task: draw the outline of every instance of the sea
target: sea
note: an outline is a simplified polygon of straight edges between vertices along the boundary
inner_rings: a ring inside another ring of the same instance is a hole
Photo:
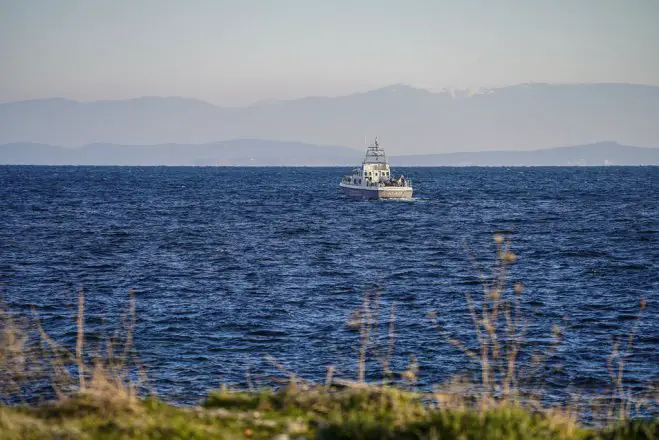
[[[0,166],[0,296],[9,313],[34,317],[31,308],[53,340],[74,350],[79,291],[84,291],[87,357],[103,352],[104,344],[123,330],[130,307],[130,289],[135,293],[134,350],[147,374],[151,389],[164,399],[181,404],[195,403],[221,384],[236,387],[268,386],[291,375],[322,384],[330,367],[334,378],[356,380],[363,334],[354,326],[356,312],[367,300],[373,316],[366,359],[367,381],[382,379],[381,355],[386,351],[394,376],[418,364],[415,387],[428,388],[460,376],[478,375],[479,364],[448,340],[457,340],[473,350],[478,347],[468,300],[477,308],[496,261],[498,235],[517,257],[507,270],[504,297],[514,299],[513,284],[521,282],[520,309],[525,325],[522,361],[530,365],[534,350],[547,355],[539,379],[546,394],[563,401],[572,393],[605,392],[611,384],[608,362],[624,358],[624,387],[640,394],[659,382],[659,167],[516,167],[396,168],[414,183],[414,199],[407,201],[367,201],[345,198],[338,185],[348,167],[146,167]],[[632,345],[624,347],[633,332]]]

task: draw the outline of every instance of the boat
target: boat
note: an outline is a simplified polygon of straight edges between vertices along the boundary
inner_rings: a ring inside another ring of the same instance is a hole
[[[372,144],[367,148],[361,168],[354,168],[352,175],[347,175],[342,178],[340,185],[346,195],[357,198],[366,199],[411,199],[413,192],[412,181],[406,178],[402,175],[396,178],[392,174],[384,150],[380,147],[377,136]]]

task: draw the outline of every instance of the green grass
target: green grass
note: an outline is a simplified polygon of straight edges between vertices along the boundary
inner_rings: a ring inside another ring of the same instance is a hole
[[[659,439],[659,424],[657,420],[629,422],[616,427],[599,430],[584,428],[572,419],[556,412],[531,412],[518,407],[502,405],[483,410],[469,409],[440,410],[423,402],[421,395],[393,388],[367,387],[363,388],[331,389],[320,387],[301,389],[291,386],[276,392],[269,390],[251,393],[222,390],[211,393],[200,407],[176,407],[155,399],[115,399],[110,395],[85,394],[37,407],[16,407],[0,406],[0,438],[4,440],[93,439],[266,439],[278,438],[359,439],[481,439],[485,440],[562,439],[606,440],[621,439]]]

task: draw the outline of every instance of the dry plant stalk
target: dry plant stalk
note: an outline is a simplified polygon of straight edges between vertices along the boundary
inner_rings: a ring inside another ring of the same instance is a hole
[[[531,377],[539,365],[545,361],[554,351],[562,336],[562,330],[555,325],[553,342],[544,355],[534,354],[531,368],[524,374],[519,365],[519,355],[525,345],[525,338],[529,323],[522,310],[521,299],[524,288],[520,282],[513,285],[513,295],[506,294],[510,267],[518,259],[511,249],[511,242],[499,234],[495,234],[496,253],[490,277],[485,276],[476,261],[470,256],[472,263],[477,270],[483,289],[482,297],[477,301],[469,292],[465,296],[467,305],[478,345],[477,349],[471,349],[460,339],[452,336],[438,322],[437,313],[431,312],[429,316],[436,329],[447,342],[478,363],[480,367],[480,386],[479,393],[480,407],[485,408],[492,405],[495,398],[518,404],[520,396],[519,384],[521,379]]]
[[[370,332],[372,324],[372,317],[368,293],[366,295],[365,293],[362,307],[360,311],[360,343],[358,363],[358,383],[365,383],[366,356],[370,340]]]
[[[85,376],[83,356],[84,344],[84,290],[81,288],[79,293],[78,300],[77,326],[76,349],[76,360],[78,368],[79,384],[79,391],[84,393],[85,387]]]
[[[380,292],[376,290],[366,292],[363,297],[362,305],[351,313],[347,323],[348,328],[359,332],[359,345],[356,363],[357,371],[357,380],[346,380],[335,376],[336,368],[332,365],[328,367],[324,383],[324,388],[329,388],[333,385],[358,388],[370,387],[372,385],[366,383],[366,369],[369,359],[374,359],[382,369],[383,379],[383,385],[394,379],[394,374],[390,366],[395,344],[395,304],[391,306],[387,323],[387,334],[386,345],[381,344],[379,332],[381,327],[380,316]],[[300,377],[286,368],[273,357],[268,355],[264,358],[286,377],[285,383],[299,383],[304,386],[313,387],[315,382]],[[418,364],[413,358],[407,371],[401,373],[401,377],[408,382],[415,382],[418,371]],[[252,389],[251,380],[248,374],[247,379],[248,389]]]
[[[639,325],[641,316],[647,305],[646,299],[641,299],[639,305],[638,313],[635,318],[629,333],[623,345],[623,338],[619,336],[615,338],[611,353],[607,360],[607,366],[611,383],[611,395],[608,404],[608,420],[614,420],[625,421],[631,417],[632,407],[635,402],[637,407],[641,407],[644,403],[643,399],[639,399],[636,402],[630,391],[625,389],[623,381],[626,361],[630,354]]]
[[[33,320],[37,335],[38,351],[22,351],[22,365],[37,365],[30,373],[14,371],[7,378],[14,378],[13,382],[4,379],[5,374],[0,374],[2,393],[18,395],[24,386],[29,386],[32,379],[47,380],[55,395],[60,400],[77,393],[91,393],[98,396],[134,397],[138,386],[146,387],[147,381],[144,367],[133,352],[133,335],[136,321],[134,291],[130,290],[130,300],[129,319],[124,322],[125,340],[122,347],[120,359],[116,359],[113,340],[107,342],[105,356],[92,356],[90,367],[87,363],[85,353],[85,296],[82,288],[78,295],[78,304],[76,316],[76,335],[75,352],[73,353],[53,340],[44,328],[35,308],[31,308]],[[0,352],[0,370],[5,370],[4,365],[9,366],[9,357],[6,353],[13,353],[12,368],[18,366],[18,348],[23,349],[30,333],[24,330],[19,337],[11,318],[0,306],[1,341]],[[137,381],[128,380],[132,371],[138,377]],[[71,367],[75,367],[77,378],[72,372]]]
[[[381,313],[380,310],[381,296],[378,290],[371,292],[365,292],[362,305],[352,316],[357,317],[359,324],[360,343],[357,364],[357,370],[358,372],[357,383],[365,384],[366,365],[369,355],[373,357],[379,365],[382,371],[384,383],[393,380],[394,374],[390,365],[394,351],[395,343],[395,304],[392,303],[388,318],[386,344],[384,347],[380,341],[380,329],[381,325],[380,318]]]
[[[328,365],[325,381],[325,386],[328,390],[331,386],[335,370],[335,366],[330,365],[329,367]]]
[[[272,356],[266,354],[265,359],[269,362],[279,371],[287,377],[287,383],[298,383],[310,386],[314,384],[312,382],[302,378],[297,375],[289,370]],[[329,369],[328,372],[329,375]]]
[[[5,400],[5,396],[20,393],[21,387],[21,381],[25,380],[29,374],[28,356],[26,344],[27,338],[26,332],[6,310],[0,298],[0,391],[1,401]]]
[[[31,310],[39,335],[39,339],[42,350],[39,356],[41,360],[48,361],[52,369],[52,371],[49,377],[50,384],[54,392],[58,399],[64,398],[71,382],[71,377],[67,367],[72,357],[69,351],[59,345],[47,334],[42,325],[35,308],[31,306]]]

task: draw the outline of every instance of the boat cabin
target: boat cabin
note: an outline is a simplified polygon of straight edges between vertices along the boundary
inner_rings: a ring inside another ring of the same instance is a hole
[[[379,146],[378,140],[376,136],[374,144],[370,145],[367,149],[361,168],[354,168],[352,175],[344,176],[340,184],[345,194],[351,197],[357,197],[363,199],[411,199],[413,193],[412,182],[401,175],[397,178],[393,177],[384,152]]]
[[[405,186],[405,180],[402,176],[397,179],[393,179],[391,172],[384,150],[380,148],[377,137],[374,143],[368,147],[361,168],[354,169],[352,175],[344,177],[343,183],[353,185],[372,187],[391,186]]]

